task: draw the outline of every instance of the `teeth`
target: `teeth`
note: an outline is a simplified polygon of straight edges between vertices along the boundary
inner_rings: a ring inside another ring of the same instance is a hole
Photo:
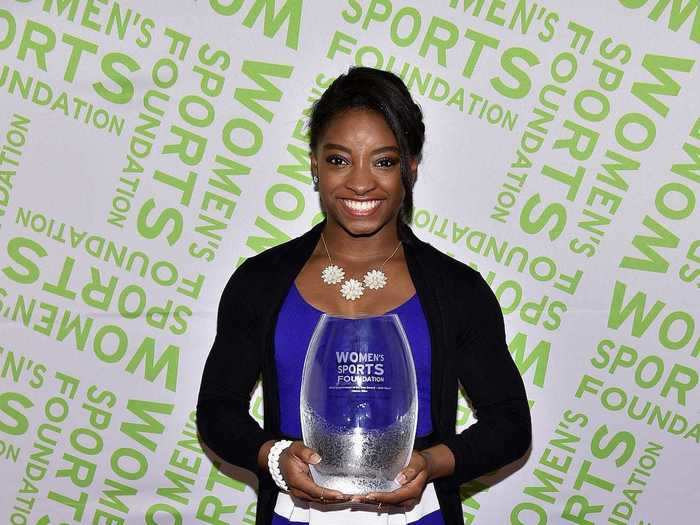
[[[381,201],[377,200],[365,201],[355,201],[347,199],[343,199],[343,202],[350,208],[360,211],[365,211],[373,208],[377,206]]]

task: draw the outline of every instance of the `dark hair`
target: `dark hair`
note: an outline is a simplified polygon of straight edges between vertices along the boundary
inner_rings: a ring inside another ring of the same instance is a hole
[[[364,108],[376,111],[382,115],[395,135],[400,151],[400,166],[401,178],[405,193],[399,215],[399,232],[401,232],[401,223],[406,226],[410,224],[413,212],[413,189],[416,179],[416,173],[410,170],[410,160],[412,156],[420,164],[425,136],[425,129],[421,107],[414,102],[406,86],[400,77],[391,72],[367,67],[351,66],[347,73],[339,75],[312,106],[309,124],[309,144],[311,151],[315,150],[322,135],[333,118],[344,111],[353,108]]]

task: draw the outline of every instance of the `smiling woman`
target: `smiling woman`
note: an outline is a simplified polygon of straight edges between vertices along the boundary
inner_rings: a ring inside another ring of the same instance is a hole
[[[310,168],[325,219],[306,233],[247,259],[232,275],[220,300],[216,339],[205,366],[197,409],[197,423],[202,440],[225,460],[255,472],[260,477],[256,525],[343,524],[364,525],[399,522],[417,525],[439,525],[464,523],[458,485],[515,460],[527,451],[531,437],[530,415],[524,385],[506,345],[501,308],[485,280],[472,268],[438,251],[412,233],[413,192],[425,137],[422,112],[401,79],[393,73],[364,67],[354,67],[336,79],[313,105],[309,126]],[[349,495],[315,484],[308,466],[324,460],[303,443],[300,418],[300,393],[303,364],[311,336],[322,314],[330,312],[344,316],[396,314],[405,328],[416,372],[418,414],[414,447],[408,463],[394,480],[399,488],[392,491]],[[479,421],[456,435],[457,389],[462,383]],[[264,393],[264,430],[249,414],[250,392],[261,373]]]
[[[390,221],[395,219],[401,208],[405,192],[401,182],[399,151],[393,133],[381,115],[371,110],[353,109],[335,117],[332,127],[325,133],[323,141],[311,155],[311,167],[314,178],[319,180],[318,188],[323,209],[331,223],[343,228],[352,235],[373,233]],[[415,160],[410,168],[415,173]],[[363,218],[368,220],[358,221],[354,218]]]
[[[316,102],[309,126],[309,140],[312,175],[316,183],[320,182],[320,170],[326,173],[326,165],[335,166],[341,171],[353,173],[370,168],[371,172],[392,175],[394,183],[398,175],[405,194],[400,198],[399,218],[402,224],[410,224],[413,205],[412,191],[417,178],[417,166],[422,158],[422,150],[425,137],[425,128],[420,108],[412,99],[402,80],[394,74],[364,67],[355,67],[346,75],[342,75],[327,89],[322,98]],[[328,204],[321,193],[321,205]],[[351,195],[356,200],[362,200],[361,195]],[[319,166],[319,159],[323,155],[324,162]]]
[[[411,98],[404,83],[394,74],[364,67],[353,67],[347,75],[341,75],[315,104],[309,125],[310,167],[326,222],[318,248],[296,278],[298,287],[306,299],[326,310],[352,315],[359,313],[383,313],[404,302],[416,292],[407,269],[402,246],[413,210],[413,188],[417,179],[417,168],[422,156],[425,129],[420,108]],[[339,281],[321,283],[317,277],[331,261],[344,271]],[[360,276],[376,267],[392,285],[370,286]],[[328,285],[341,283],[343,275],[347,277],[336,294],[329,294]],[[349,285],[357,293],[347,293]]]

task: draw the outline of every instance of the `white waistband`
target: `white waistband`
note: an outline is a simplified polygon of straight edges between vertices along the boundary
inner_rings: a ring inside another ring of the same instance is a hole
[[[359,516],[363,525],[405,525],[416,521],[426,515],[439,509],[439,504],[433,483],[429,482],[426,486],[420,500],[411,510],[406,512],[396,511],[377,513],[375,505],[341,503],[337,504],[317,504],[297,499],[284,492],[279,493],[274,511],[278,515],[293,521],[312,524],[353,525],[357,525]]]

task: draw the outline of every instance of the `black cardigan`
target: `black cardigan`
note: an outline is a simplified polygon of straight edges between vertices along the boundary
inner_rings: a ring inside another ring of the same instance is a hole
[[[416,448],[442,442],[453,451],[456,463],[454,475],[434,480],[436,491],[447,525],[464,524],[458,485],[520,458],[527,450],[531,441],[531,422],[524,384],[507,347],[501,310],[494,294],[478,272],[419,239],[407,225],[399,230],[410,275],[427,319],[431,345],[431,416],[434,429],[430,443],[422,443]],[[314,250],[326,219],[302,235],[249,258],[235,270],[224,289],[219,304],[216,336],[204,368],[197,406],[197,424],[202,441],[226,461],[252,471],[259,477],[256,525],[270,525],[278,490],[268,474],[257,468],[257,457],[260,447],[268,440],[281,438],[278,392],[274,362],[274,335],[277,316],[289,288]],[[459,434],[455,432],[459,380],[472,403],[477,422]],[[264,430],[249,414],[250,395],[261,373],[263,388]]]

